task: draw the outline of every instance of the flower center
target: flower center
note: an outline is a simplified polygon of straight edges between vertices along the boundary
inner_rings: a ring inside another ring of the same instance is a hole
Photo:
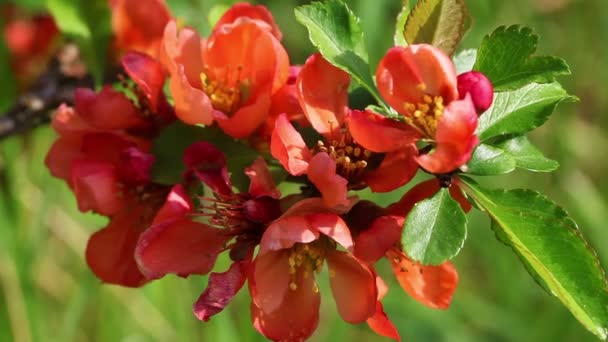
[[[200,76],[203,91],[207,94],[211,101],[213,108],[227,114],[232,114],[240,108],[242,103],[246,100],[248,87],[247,80],[241,80],[242,67],[239,66],[234,73],[229,67],[226,68],[223,76],[219,77],[213,77],[209,71],[203,72]]]
[[[368,165],[373,153],[357,144],[347,130],[343,128],[338,138],[332,140],[327,143],[320,140],[317,143],[316,152],[326,152],[336,163],[336,173],[347,180],[350,188],[354,189],[361,185],[362,178]]]
[[[304,278],[306,278],[314,273],[319,273],[322,269],[323,264],[327,248],[327,241],[323,241],[326,239],[321,238],[310,243],[296,243],[289,251],[289,255],[288,260],[290,268],[289,272],[291,277],[291,280],[289,285],[290,289],[294,291],[297,289],[296,276],[296,271],[302,271]],[[318,292],[318,286],[314,281],[313,291]]]
[[[444,99],[440,96],[432,96],[427,94],[422,97],[423,102],[415,104],[407,102],[404,105],[405,110],[410,113],[410,116],[405,117],[405,121],[410,125],[414,126],[424,133],[429,138],[434,139],[437,125],[443,113],[444,108]]]

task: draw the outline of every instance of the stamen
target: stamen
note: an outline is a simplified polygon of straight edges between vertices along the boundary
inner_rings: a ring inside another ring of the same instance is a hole
[[[405,117],[405,122],[410,125],[415,127],[429,138],[433,139],[435,135],[437,125],[441,116],[442,116],[444,109],[443,98],[440,96],[432,96],[426,93],[422,98],[423,103],[412,104],[414,103],[404,103],[404,108],[410,115]],[[424,92],[425,85],[423,84],[417,86]]]
[[[245,101],[248,91],[248,84],[247,80],[242,80],[242,66],[238,66],[236,69],[236,74],[232,73],[230,67],[226,67],[224,74],[220,79],[212,79],[208,70],[200,74],[202,89],[209,97],[214,108],[223,112],[226,114],[231,114],[240,108],[241,104]]]

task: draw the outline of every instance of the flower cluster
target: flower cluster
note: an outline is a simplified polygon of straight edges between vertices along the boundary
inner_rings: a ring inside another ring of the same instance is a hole
[[[426,267],[410,259],[401,246],[403,224],[413,205],[446,187],[466,212],[471,208],[458,186],[457,174],[465,167],[479,141],[476,134],[478,116],[491,105],[493,92],[490,82],[480,72],[457,75],[451,59],[437,48],[425,44],[391,48],[377,66],[376,79],[379,92],[393,114],[349,108],[350,76],[316,52],[302,66],[292,65],[281,42],[282,34],[267,8],[243,3],[235,4],[219,20],[207,38],[173,20],[163,1],[149,0],[138,2],[112,0],[114,33],[124,71],[122,91],[106,86],[98,92],[81,88],[76,92],[74,107],[61,106],[54,115],[53,126],[59,136],[48,153],[46,163],[53,175],[66,181],[76,197],[79,209],[107,216],[110,224],[90,237],[85,256],[92,271],[105,283],[136,287],[170,274],[184,277],[211,273],[218,255],[227,252],[232,263],[224,272],[210,274],[207,287],[194,305],[194,315],[205,322],[224,309],[246,283],[251,297],[251,317],[254,327],[270,340],[302,340],[312,335],[319,321],[320,290],[316,280],[327,263],[330,287],[340,316],[348,323],[367,323],[376,333],[398,340],[399,334],[385,313],[381,301],[388,287],[373,265],[386,256],[402,289],[425,306],[440,309],[448,308],[459,278],[451,262]],[[179,162],[169,166],[183,171],[177,182],[169,183],[155,177],[154,169],[159,167],[155,150],[164,131],[175,124],[200,129],[201,139],[173,152]],[[369,187],[374,192],[389,192],[407,185],[420,169],[433,177],[413,187],[397,202],[385,208],[356,196],[358,191]],[[242,144],[253,162],[245,168],[230,168],[232,158],[244,158],[225,151],[222,141]],[[233,179],[244,174],[249,180],[249,188],[233,187]],[[219,132],[221,140],[204,139],[207,128]],[[279,184],[286,180],[301,186],[291,193]],[[163,90],[168,79],[168,98]]]

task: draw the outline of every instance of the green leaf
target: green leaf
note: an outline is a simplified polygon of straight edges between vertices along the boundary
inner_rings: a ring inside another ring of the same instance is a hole
[[[295,15],[297,20],[308,29],[310,40],[330,63],[346,71],[362,86],[373,95],[376,100],[388,108],[379,94],[372,77],[368,63],[368,57],[364,42],[364,36],[359,24],[359,20],[343,2],[338,0],[329,0],[324,2],[314,2],[309,5],[300,6],[295,9]]]
[[[516,167],[516,161],[510,154],[499,148],[484,144],[479,144],[475,150],[470,160],[467,164],[467,173],[473,175],[496,175],[508,173],[514,171]]]
[[[501,240],[513,248],[535,278],[563,303],[584,326],[602,339],[608,339],[608,283],[595,253],[583,238],[576,224],[563,209],[539,193],[529,190],[489,190],[481,188],[474,182],[463,177],[464,189],[484,209],[494,222],[493,226]]]
[[[510,137],[507,139],[494,144],[493,145],[503,150],[511,156],[515,161],[517,167],[520,168],[536,172],[551,172],[555,170],[559,167],[559,163],[557,161],[547,158],[524,136],[518,136],[514,137]]]
[[[52,14],[62,33],[66,34],[77,42],[80,48],[89,70],[93,75],[97,83],[101,84],[106,61],[107,49],[111,35],[111,23],[110,10],[107,1],[99,0],[46,0],[48,10]]]
[[[466,216],[459,204],[451,196],[448,189],[442,188],[432,197],[417,203],[407,217],[402,238],[402,245],[407,255],[414,260],[423,264],[438,265],[456,256],[462,247],[466,238]]]
[[[505,134],[523,134],[536,128],[546,122],[556,106],[561,102],[565,100],[573,100],[577,98],[568,95],[559,83],[539,84],[533,83],[520,89],[508,92],[496,93],[493,104],[484,114],[480,116],[477,132],[481,141],[497,136]]]
[[[393,40],[395,46],[407,46],[408,44],[406,40],[404,35],[405,25],[407,19],[410,13],[410,9],[406,1],[403,6],[396,19],[396,23],[394,35]]]
[[[228,136],[216,127],[202,127],[187,125],[180,122],[176,122],[162,131],[161,135],[154,141],[151,153],[156,157],[152,170],[152,180],[157,183],[170,185],[182,182],[182,178],[185,168],[182,161],[184,150],[193,143],[200,141],[206,141],[210,142],[227,155],[227,167],[231,174],[232,185],[241,191],[246,191],[250,181],[244,173],[244,169],[249,166],[258,156],[257,152],[241,142]]]
[[[461,74],[465,72],[471,71],[476,60],[477,56],[477,49],[466,49],[456,54],[453,58],[454,66],[455,64],[457,74]]]
[[[410,44],[417,44],[424,43],[431,44],[443,50],[446,54],[451,55],[455,52],[457,47],[463,36],[465,28],[465,22],[467,15],[467,10],[463,0],[420,0],[414,7],[407,19],[404,31],[405,40]]]
[[[538,83],[549,83],[554,81],[556,76],[570,74],[569,66],[563,59],[550,56],[532,56],[537,50],[538,36],[534,34],[530,28],[515,25],[508,27],[502,26],[498,28],[490,35],[484,38],[478,52],[478,57],[473,70],[482,71],[492,82],[496,92],[516,89],[533,82]]]

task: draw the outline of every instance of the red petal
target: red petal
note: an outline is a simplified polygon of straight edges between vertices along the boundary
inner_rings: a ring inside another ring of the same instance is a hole
[[[348,88],[350,81],[349,75],[345,72],[329,63],[318,53],[309,57],[299,74],[296,83],[300,104],[306,116],[315,130],[328,138],[341,129],[341,125],[348,110]]]
[[[102,215],[111,216],[119,212],[125,204],[123,195],[120,195],[122,190],[119,186],[115,167],[109,163],[86,160],[76,160],[72,162],[71,181],[74,193],[78,203],[79,210],[83,212],[91,210]]]
[[[356,238],[354,246],[354,252],[355,256],[368,264],[373,264],[385,255],[387,251],[400,241],[403,224],[404,223],[403,216],[381,216],[375,220],[369,228],[361,232]]]
[[[141,1],[121,0],[113,0],[110,2],[112,9],[112,28],[116,38],[119,48],[126,50],[134,50],[147,53],[153,56],[158,56],[160,43],[164,28],[171,16],[163,0],[145,0]]]
[[[211,143],[204,141],[191,144],[184,152],[183,161],[187,169],[185,178],[189,178],[192,174],[202,181],[216,193],[227,196],[232,195],[232,187],[227,168],[225,155]]]
[[[81,142],[77,140],[74,141],[61,137],[54,142],[47,154],[45,160],[45,164],[53,176],[64,180],[70,184],[71,182],[71,176],[72,162],[73,160],[86,157],[80,150]]]
[[[135,247],[141,231],[146,228],[141,220],[142,212],[142,208],[127,208],[111,220],[108,226],[92,235],[88,242],[86,250],[86,259],[88,264],[91,269],[99,279],[106,283],[115,284],[131,287],[137,287],[142,285],[149,281],[140,271],[135,261],[134,254]]]
[[[437,48],[430,45],[422,44],[405,47],[392,47],[379,63],[376,75],[376,79],[380,93],[385,100],[396,110],[403,115],[412,115],[405,108],[404,103],[422,103],[422,97],[426,94],[443,97],[444,103],[448,103],[458,98],[455,68],[450,58]]]
[[[52,122],[52,126],[55,131],[64,138],[75,140],[79,140],[84,132],[91,132],[96,130],[91,124],[83,119],[73,108],[68,106],[65,104],[61,104],[57,110],[53,115]],[[74,92],[78,93],[78,89]]]
[[[226,80],[230,86],[239,79],[242,86],[247,86],[249,97],[245,104],[255,103],[255,98],[262,96],[270,96],[285,84],[289,75],[289,59],[287,53],[278,40],[268,31],[261,27],[256,22],[243,17],[237,25],[224,25],[210,36],[203,51],[203,60],[207,68],[205,71],[210,80]]]
[[[201,85],[200,74],[203,70],[202,57],[202,51],[201,53],[202,43],[201,38],[197,32],[191,28],[185,27],[178,30],[176,22],[172,20],[166,26],[164,30],[160,60],[172,75],[177,73],[177,65],[183,66],[183,73],[189,84],[196,85]]]
[[[410,144],[401,149],[390,152],[386,155],[380,165],[372,171],[366,174],[364,180],[373,192],[389,192],[398,188],[408,183],[416,174],[418,170],[418,164],[415,158],[418,154],[418,150],[414,144]]]
[[[251,305],[251,315],[254,327],[267,338],[274,341],[302,341],[311,336],[318,324],[319,317],[320,297],[318,291],[315,291],[314,277],[311,276],[305,277],[302,272],[296,272],[296,289],[287,291],[280,306],[271,313],[265,312],[255,305],[255,300]]]
[[[143,92],[150,103],[151,108],[156,112],[158,108],[158,102],[162,94],[165,78],[165,74],[159,62],[147,55],[136,52],[129,52],[122,57],[122,65],[126,72],[129,76]]]
[[[179,220],[185,218],[188,213],[192,212],[193,205],[182,184],[178,184],[173,186],[166,199],[163,205],[158,211],[152,222],[152,226],[158,225],[173,220]]]
[[[271,13],[264,5],[254,5],[247,3],[236,3],[227,11],[224,14],[215,25],[214,31],[218,29],[223,25],[235,23],[239,18],[245,17],[259,21],[259,25],[269,30],[278,40],[282,40],[282,34]]]
[[[268,226],[262,237],[260,244],[260,255],[269,251],[273,251],[290,248],[296,243],[309,243],[319,238],[319,232],[309,221],[306,216],[283,216]]]
[[[415,204],[425,199],[432,197],[440,188],[438,180],[434,178],[420,183],[411,188],[399,201],[386,208],[386,213],[390,215],[395,215],[405,217],[411,210]]]
[[[176,66],[176,71],[171,73],[170,87],[170,91],[174,101],[176,115],[179,119],[188,124],[194,125],[198,124],[209,125],[213,122],[212,107],[209,97],[201,90],[192,86],[185,72],[184,66],[180,64]]]
[[[149,183],[150,181],[152,167],[155,161],[155,156],[151,154],[143,152],[135,147],[129,147],[122,153],[121,158],[122,161],[120,171],[120,176],[125,182],[138,183]]]
[[[280,193],[275,184],[267,164],[262,157],[258,157],[251,166],[245,169],[245,173],[250,179],[249,194],[254,198],[263,196],[267,196],[276,199],[280,199]]]
[[[197,222],[193,222],[188,219],[180,219],[166,222],[152,226],[142,233],[139,239],[135,253],[137,262],[143,274],[152,279],[160,278],[167,274],[172,273],[184,277],[193,274],[207,274],[213,267],[218,254],[223,250],[226,237],[218,230]]]
[[[130,128],[141,124],[144,122],[137,109],[131,101],[123,94],[114,90],[109,86],[105,86],[98,94],[92,90],[83,88],[76,89],[74,97],[75,109],[78,114],[92,126],[98,129],[105,130],[117,130]]]
[[[446,309],[448,308],[458,283],[458,275],[454,266],[449,261],[439,266],[424,266],[409,259],[403,252],[394,249],[387,252],[387,257],[401,286],[408,294],[421,303],[432,308],[441,309]]]
[[[269,115],[270,105],[271,100],[268,92],[256,96],[252,96],[252,101],[238,109],[235,113],[228,115],[222,112],[215,110],[213,112],[213,116],[220,127],[225,133],[237,139],[244,139],[248,137],[262,125]]]
[[[249,271],[250,261],[241,261],[237,262],[233,262],[227,272],[219,273],[214,272],[210,274],[207,287],[192,307],[195,315],[199,320],[208,321],[211,317],[220,312],[228,305],[244,284]]]
[[[461,189],[458,184],[459,180],[456,178],[454,183],[453,184],[450,188],[450,193],[452,197],[453,198],[458,202],[465,213],[467,213],[472,209],[472,205],[464,195],[462,190]]]
[[[379,335],[392,339],[396,341],[401,341],[399,334],[395,326],[390,320],[384,311],[383,307],[380,301],[376,301],[376,310],[373,316],[368,319],[367,323],[370,328]]]
[[[339,312],[341,316],[346,322],[353,323],[359,323],[365,321],[374,314],[377,300],[377,293],[374,274],[363,264],[351,255],[340,251],[332,250],[327,255],[327,259],[330,276],[330,283],[333,295]]]
[[[310,163],[307,171],[309,180],[314,184],[321,194],[326,206],[331,207],[338,207],[348,205],[348,188],[347,190],[348,181],[344,178],[336,173],[336,163],[326,152],[316,153],[310,160]]]
[[[274,158],[276,158],[291,175],[300,175],[306,173],[309,161],[312,156],[304,141],[301,136],[289,121],[285,115],[280,115],[276,120],[275,128],[272,134],[271,141],[271,152]]]
[[[356,142],[367,149],[374,152],[388,152],[400,149],[417,141],[422,136],[419,132],[410,126],[405,124],[370,111],[364,111],[352,110],[347,117],[348,130]]]
[[[452,171],[463,165],[469,160],[474,149],[477,145],[479,141],[475,133],[478,122],[476,111],[468,95],[464,100],[453,101],[446,107],[438,124],[436,134],[437,148],[429,154],[418,157],[418,163],[429,172],[436,173],[447,173]]]
[[[289,291],[289,284],[291,280],[290,274],[289,251],[282,250],[278,251],[271,251],[260,255],[255,259],[253,269],[253,292],[252,299],[257,307],[263,312],[269,314],[280,308],[283,305],[285,296]]]
[[[353,251],[353,240],[348,227],[339,215],[326,213],[328,214],[315,214],[307,216],[311,226],[323,234],[329,237],[349,251]]]

